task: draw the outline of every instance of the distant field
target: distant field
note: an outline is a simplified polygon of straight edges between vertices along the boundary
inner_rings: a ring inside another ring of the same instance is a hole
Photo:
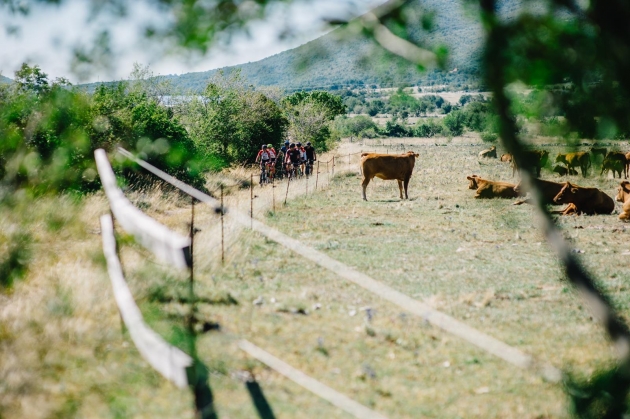
[[[560,384],[548,383],[441,330],[246,229],[228,245],[225,266],[221,266],[216,250],[217,216],[199,204],[196,214],[196,274],[200,319],[220,324],[220,331],[210,331],[200,337],[197,350],[210,371],[210,382],[220,418],[250,418],[256,415],[241,378],[251,372],[257,378],[277,418],[347,418],[351,417],[247,357],[234,343],[244,337],[324,383],[391,418],[567,418],[567,401]],[[375,180],[367,187],[368,202],[362,202],[356,156],[337,159],[336,173],[329,187],[314,193],[311,182],[308,196],[294,196],[285,208],[279,202],[280,189],[276,188],[276,212],[263,209],[272,188],[255,188],[256,217],[290,236],[488,334],[556,366],[580,375],[608,365],[615,356],[600,327],[565,281],[540,232],[532,224],[532,207],[511,205],[513,200],[475,200],[465,178],[473,173],[493,179],[511,181],[511,168],[495,160],[478,161],[477,153],[485,147],[474,135],[451,139],[390,139],[341,144],[338,154],[377,149],[389,153],[412,149],[420,154],[410,185],[410,200],[399,201],[396,182]],[[102,194],[95,194],[80,205],[69,198],[39,201],[36,208],[18,209],[0,219],[0,227],[16,214],[27,213],[40,250],[28,278],[0,300],[0,417],[192,417],[190,392],[175,390],[141,359],[128,336],[121,338],[120,323],[103,263],[97,217],[108,209]],[[615,215],[559,218],[558,222],[585,265],[594,272],[623,315],[628,318],[630,291],[626,282],[630,268],[620,256],[630,254],[626,228]],[[153,261],[139,246],[124,245],[121,252],[127,279],[147,321],[170,341],[181,344],[178,332],[189,307],[170,300],[186,293],[186,274],[171,272]],[[184,234],[190,215],[189,202],[170,192],[157,189],[129,194],[133,202],[153,217]],[[582,186],[597,186],[613,196],[618,180],[590,175],[587,179],[571,177]],[[231,190],[229,201],[248,209],[249,190]],[[548,146],[552,157],[561,148]],[[543,178],[558,178],[546,171]],[[47,218],[54,207],[56,218]]]

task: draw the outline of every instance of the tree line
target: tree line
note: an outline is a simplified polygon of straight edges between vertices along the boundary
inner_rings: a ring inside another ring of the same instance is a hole
[[[219,73],[209,80],[204,91],[196,95],[177,95],[167,81],[153,76],[147,68],[136,67],[129,80],[98,85],[92,94],[74,86],[64,79],[51,80],[38,66],[23,65],[15,74],[15,83],[0,86],[0,136],[4,139],[0,144],[0,185],[5,193],[25,186],[33,192],[55,190],[91,191],[99,187],[92,152],[100,147],[112,152],[118,145],[139,154],[142,158],[180,179],[197,187],[204,187],[204,173],[237,164],[246,164],[253,161],[262,144],[272,144],[279,148],[285,140],[311,142],[320,151],[328,151],[335,139],[330,125],[336,116],[346,112],[340,97],[326,92],[298,92],[285,96],[278,90],[257,90],[243,79],[238,72],[227,74]],[[121,162],[115,162],[117,170],[129,180],[142,180],[134,172],[134,167],[123,167]]]

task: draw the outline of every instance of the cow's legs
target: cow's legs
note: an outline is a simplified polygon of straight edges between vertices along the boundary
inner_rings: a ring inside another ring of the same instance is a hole
[[[404,186],[405,198],[408,199],[408,186],[410,179],[411,178],[406,178],[404,181]]]
[[[400,199],[404,199],[403,196],[403,182],[401,180],[397,180],[399,188],[400,195]]]
[[[370,178],[364,175],[362,183],[362,196],[363,200],[367,201],[366,194],[366,189],[370,181]]]

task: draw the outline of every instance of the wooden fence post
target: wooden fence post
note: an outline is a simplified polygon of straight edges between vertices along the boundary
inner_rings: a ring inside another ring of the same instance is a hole
[[[224,265],[225,258],[224,247],[224,198],[224,194],[223,185],[221,185],[221,257],[222,265]]]
[[[318,160],[317,165],[316,182],[315,187],[315,191],[317,191],[318,179],[319,171],[319,167],[320,163]]]
[[[251,222],[250,227],[253,231],[253,174],[251,174],[250,181],[250,210]]]
[[[290,182],[291,184],[292,177],[289,177],[287,180],[287,187],[285,196],[284,205],[288,204],[287,203],[288,194],[289,188]]]
[[[196,299],[194,291],[194,241],[195,229],[194,225],[195,205],[195,198],[191,196],[191,210],[190,235],[190,269],[189,287],[190,309],[188,323],[188,327],[190,335],[190,353],[193,357],[196,352],[195,343],[195,335],[194,326],[196,306],[195,301]]]
[[[332,159],[332,174],[334,178],[335,159],[335,156],[333,156]]]

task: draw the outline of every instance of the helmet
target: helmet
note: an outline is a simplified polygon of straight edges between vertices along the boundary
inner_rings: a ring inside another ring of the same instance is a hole
[[[290,143],[288,140],[283,143],[288,146]]]
[[[272,144],[268,144],[267,146],[268,148],[272,148],[274,146]]]
[[[302,145],[300,141],[299,143],[298,141],[297,146],[301,146]]]
[[[263,149],[267,148],[267,145],[263,144],[262,146],[262,150]]]
[[[291,147],[295,147],[295,143],[291,143],[290,146]]]
[[[306,143],[307,146],[310,146],[311,144],[310,140],[309,142]]]

